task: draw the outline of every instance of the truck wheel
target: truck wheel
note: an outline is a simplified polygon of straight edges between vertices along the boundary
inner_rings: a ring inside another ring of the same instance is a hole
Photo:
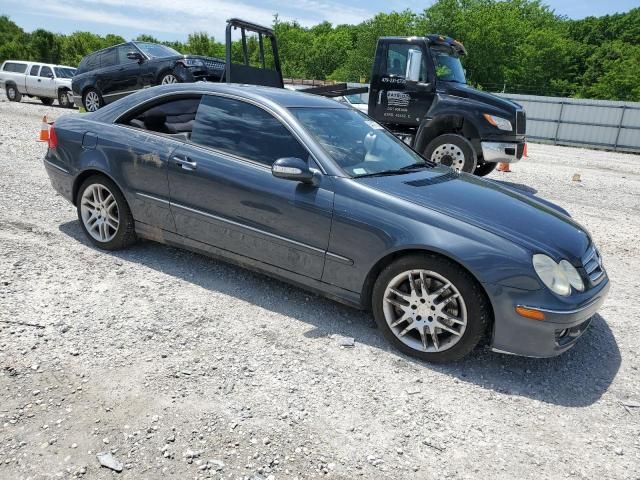
[[[47,106],[51,106],[53,104],[54,100],[54,99],[46,97],[39,97],[40,100],[43,104]]]
[[[6,88],[6,94],[7,98],[11,101],[18,102],[21,100],[22,96],[15,85],[7,85]]]
[[[84,107],[87,112],[95,112],[104,105],[103,99],[97,91],[96,89],[90,88],[83,95],[82,99],[82,103]]]
[[[455,134],[444,134],[437,137],[428,144],[424,153],[425,157],[435,163],[449,166],[455,170],[469,173],[473,173],[476,167],[476,152],[472,145],[465,137]]]
[[[69,92],[68,90],[59,90],[58,93],[58,102],[61,107],[66,108],[71,108],[72,106],[68,96]]]
[[[496,168],[497,164],[497,163],[493,162],[489,163],[490,162],[480,162],[482,163],[478,163],[475,169],[474,174],[478,176],[485,176],[489,174]]]

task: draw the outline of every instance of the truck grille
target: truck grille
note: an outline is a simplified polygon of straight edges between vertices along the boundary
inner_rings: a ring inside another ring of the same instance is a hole
[[[604,269],[602,264],[602,260],[596,248],[592,245],[589,248],[585,254],[582,259],[582,263],[592,285],[598,284],[604,277]]]
[[[524,110],[518,110],[516,113],[516,134],[526,134],[526,114]]]

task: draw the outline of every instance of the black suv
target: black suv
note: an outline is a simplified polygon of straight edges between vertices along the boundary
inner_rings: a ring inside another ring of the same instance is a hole
[[[101,107],[139,89],[155,85],[182,82],[193,82],[202,80],[219,81],[224,76],[225,61],[215,58],[192,55],[183,55],[168,46],[145,42],[129,42],[104,49],[86,56],[81,62],[72,82],[72,88],[76,105],[83,106],[89,112],[96,111]]]

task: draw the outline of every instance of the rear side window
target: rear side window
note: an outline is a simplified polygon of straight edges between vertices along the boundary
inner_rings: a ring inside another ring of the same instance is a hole
[[[47,66],[43,66],[40,71],[40,77],[48,77],[52,78],[53,76],[53,72],[51,68]]]
[[[5,71],[17,73],[25,73],[27,69],[27,64],[23,63],[13,62],[7,62],[4,64],[3,71]]]
[[[205,95],[198,110],[191,138],[192,142],[270,166],[279,158],[288,157],[294,157],[306,160],[309,156],[305,149],[284,126],[280,121],[262,109],[250,104],[237,100],[221,97]]]
[[[81,63],[78,69],[79,72],[84,72],[93,70],[99,68],[99,58],[98,54],[93,54],[84,58]]]
[[[196,96],[180,97],[161,102],[156,102],[150,107],[136,113],[120,122],[126,125],[154,132],[172,135],[176,135],[187,140],[190,137],[193,127],[201,96]]]
[[[39,72],[40,65],[33,65],[31,68],[29,75],[32,76],[38,76],[38,70]]]
[[[103,68],[118,65],[117,53],[116,49],[110,49],[100,54],[100,68]]]

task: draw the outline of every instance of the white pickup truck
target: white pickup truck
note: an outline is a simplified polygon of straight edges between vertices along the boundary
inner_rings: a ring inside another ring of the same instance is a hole
[[[4,89],[9,100],[19,102],[23,96],[37,97],[46,105],[51,105],[56,99],[61,107],[73,108],[73,100],[71,90],[71,80],[76,71],[74,67],[59,65],[46,64],[34,62],[6,60],[0,69],[0,88]]]

